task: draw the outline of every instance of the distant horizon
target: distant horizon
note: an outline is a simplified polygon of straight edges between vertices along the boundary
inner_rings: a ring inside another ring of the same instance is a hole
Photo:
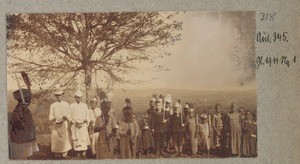
[[[249,90],[250,91],[257,90],[257,88],[255,87],[240,87],[222,88],[193,88],[162,88],[158,87],[156,88],[115,88],[111,91],[122,90],[128,90],[132,91],[137,90],[168,90],[185,91],[245,91]],[[7,91],[13,92],[14,91],[18,89],[9,89],[8,87]],[[34,91],[38,91],[40,89],[31,89]],[[77,89],[73,89],[71,90],[75,90]],[[22,88],[24,88],[23,86]],[[68,90],[67,88],[66,90]]]

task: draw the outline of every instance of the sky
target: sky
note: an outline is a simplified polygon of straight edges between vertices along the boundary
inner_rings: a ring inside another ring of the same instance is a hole
[[[235,44],[239,44],[237,39],[233,39],[238,35],[234,27],[234,25],[227,21],[222,21],[220,17],[214,17],[210,14],[206,14],[203,12],[186,12],[178,15],[177,19],[183,23],[182,37],[180,41],[176,42],[175,45],[167,49],[171,54],[171,55],[162,59],[156,59],[155,64],[164,65],[169,71],[154,72],[148,71],[143,73],[131,74],[132,78],[147,81],[140,84],[126,84],[116,85],[115,88],[134,89],[168,88],[185,89],[217,89],[240,88],[255,88],[255,82],[251,82],[243,86],[240,85],[238,76],[242,73],[237,70],[230,55],[233,53]],[[8,89],[17,89],[17,85],[16,80],[8,76]],[[148,66],[144,62],[144,66]],[[149,79],[154,79],[150,81],[148,81]]]
[[[231,23],[226,23],[218,18],[213,17],[209,14],[194,12],[188,12],[179,16],[179,20],[183,21],[182,39],[169,49],[171,56],[156,61],[167,67],[169,71],[165,71],[152,73],[145,73],[145,77],[156,77],[156,80],[153,80],[144,84],[136,85],[123,85],[119,87],[128,88],[167,88],[190,89],[222,89],[245,88],[255,88],[255,81],[251,82],[242,87],[238,81],[240,73],[235,66],[232,60],[231,55],[234,49],[234,45],[239,44],[238,40],[234,39],[236,35],[238,35],[236,31]]]

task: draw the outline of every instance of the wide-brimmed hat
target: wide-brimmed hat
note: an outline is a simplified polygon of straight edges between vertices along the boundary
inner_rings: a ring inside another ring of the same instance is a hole
[[[28,89],[21,89],[22,93],[25,99],[26,98],[31,96],[31,91]],[[13,95],[16,100],[21,100],[22,99],[21,96],[20,90],[17,90],[13,92]]]

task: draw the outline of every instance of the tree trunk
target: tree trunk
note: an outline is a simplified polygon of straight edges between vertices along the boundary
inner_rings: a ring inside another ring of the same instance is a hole
[[[86,102],[88,102],[92,97],[92,67],[87,64],[84,71],[85,71],[85,79],[86,95]]]

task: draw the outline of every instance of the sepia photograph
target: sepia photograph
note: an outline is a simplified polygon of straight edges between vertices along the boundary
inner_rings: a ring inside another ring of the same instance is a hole
[[[167,12],[107,12],[85,13],[6,13],[7,83],[7,99],[9,159],[14,160],[69,160],[114,159],[137,159],[202,158],[254,158],[258,156],[257,143],[257,104],[255,39],[256,35],[256,11],[169,11]]]

